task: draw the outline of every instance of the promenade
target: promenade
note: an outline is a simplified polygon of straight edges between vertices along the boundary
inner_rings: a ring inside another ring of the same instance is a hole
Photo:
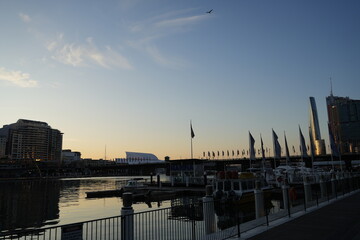
[[[296,239],[303,240],[311,239],[320,240],[338,240],[342,239],[351,240],[360,239],[360,192],[356,193],[337,200],[327,205],[312,211],[310,209],[306,214],[300,213],[290,218],[285,218],[280,220],[276,223],[272,223],[269,227],[262,227],[243,233],[239,239],[256,240],[274,239],[279,240],[298,240]]]

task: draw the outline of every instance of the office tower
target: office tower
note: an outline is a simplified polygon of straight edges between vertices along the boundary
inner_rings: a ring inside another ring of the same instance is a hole
[[[328,116],[329,126],[334,136],[335,142],[339,148],[341,153],[360,153],[360,100],[354,100],[347,97],[341,97],[333,96],[332,90],[330,96],[326,97]]]
[[[310,140],[310,144],[312,144],[312,148],[314,149],[314,155],[318,156],[319,155],[325,155],[326,153],[325,142],[321,137],[319,123],[316,104],[314,97],[310,97],[310,114],[309,112],[310,118],[310,125],[309,130]]]
[[[53,129],[45,122],[36,121],[21,119],[19,119],[16,123],[5,125],[0,130],[0,135],[2,139],[6,139],[5,155],[12,160],[32,160],[59,163],[61,162],[62,142],[62,134],[59,130]]]

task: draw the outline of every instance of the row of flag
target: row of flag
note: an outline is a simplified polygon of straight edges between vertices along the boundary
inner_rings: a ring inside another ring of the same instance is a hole
[[[308,157],[307,151],[310,151],[313,157],[314,151],[314,147],[310,136],[310,148],[308,144],[306,148],[305,138],[302,133],[300,126],[299,125],[300,147],[300,154],[302,158]],[[276,160],[281,158],[282,149],[280,144],[278,140],[278,136],[272,128],[273,148],[273,155]],[[246,155],[248,155],[251,160],[255,160],[256,150],[254,146],[255,140],[249,130],[249,150],[246,151]],[[334,136],[329,125],[328,127],[330,143],[331,153],[334,156],[338,156],[340,155],[338,147],[335,143]],[[264,150],[263,142],[260,134],[261,149],[258,149],[258,156],[260,153],[262,158],[265,159],[265,151],[267,154],[270,149],[266,148]],[[290,155],[286,137],[286,134],[284,133],[285,150],[286,162],[290,161]],[[208,157],[216,157],[216,151],[208,151],[207,154]],[[239,156],[240,152],[239,150],[231,150],[232,156]],[[191,134],[191,138],[195,137],[191,122],[190,124]],[[225,154],[225,151],[217,151],[217,156],[220,157],[220,152],[224,158]],[[245,155],[245,150],[241,150],[241,157]],[[226,152],[228,157],[230,156],[230,152],[228,149]],[[293,152],[296,153],[295,148],[296,147],[292,146]],[[203,152],[203,157],[206,157],[206,152]]]

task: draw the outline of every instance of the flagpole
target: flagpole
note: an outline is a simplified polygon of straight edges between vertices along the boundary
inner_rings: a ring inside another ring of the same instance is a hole
[[[191,159],[193,159],[193,141],[192,140],[194,136],[192,127],[192,123],[190,119],[190,128],[191,132],[190,136],[191,140]]]
[[[196,171],[195,170],[195,166],[196,166],[195,162],[193,158],[193,142],[192,140],[195,136],[194,132],[192,128],[192,123],[190,119],[190,129],[191,145],[191,158],[193,162],[193,177],[195,178]]]
[[[191,139],[191,159],[193,159],[193,147],[192,136]]]

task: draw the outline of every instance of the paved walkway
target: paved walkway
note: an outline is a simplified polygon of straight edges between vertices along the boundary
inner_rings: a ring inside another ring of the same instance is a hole
[[[360,191],[354,194],[337,200],[337,201],[311,212],[272,228],[256,235],[255,231],[251,233],[243,233],[240,239],[257,240],[298,240],[306,240],[310,239],[321,240],[340,240],[338,239],[355,240],[360,239]]]

